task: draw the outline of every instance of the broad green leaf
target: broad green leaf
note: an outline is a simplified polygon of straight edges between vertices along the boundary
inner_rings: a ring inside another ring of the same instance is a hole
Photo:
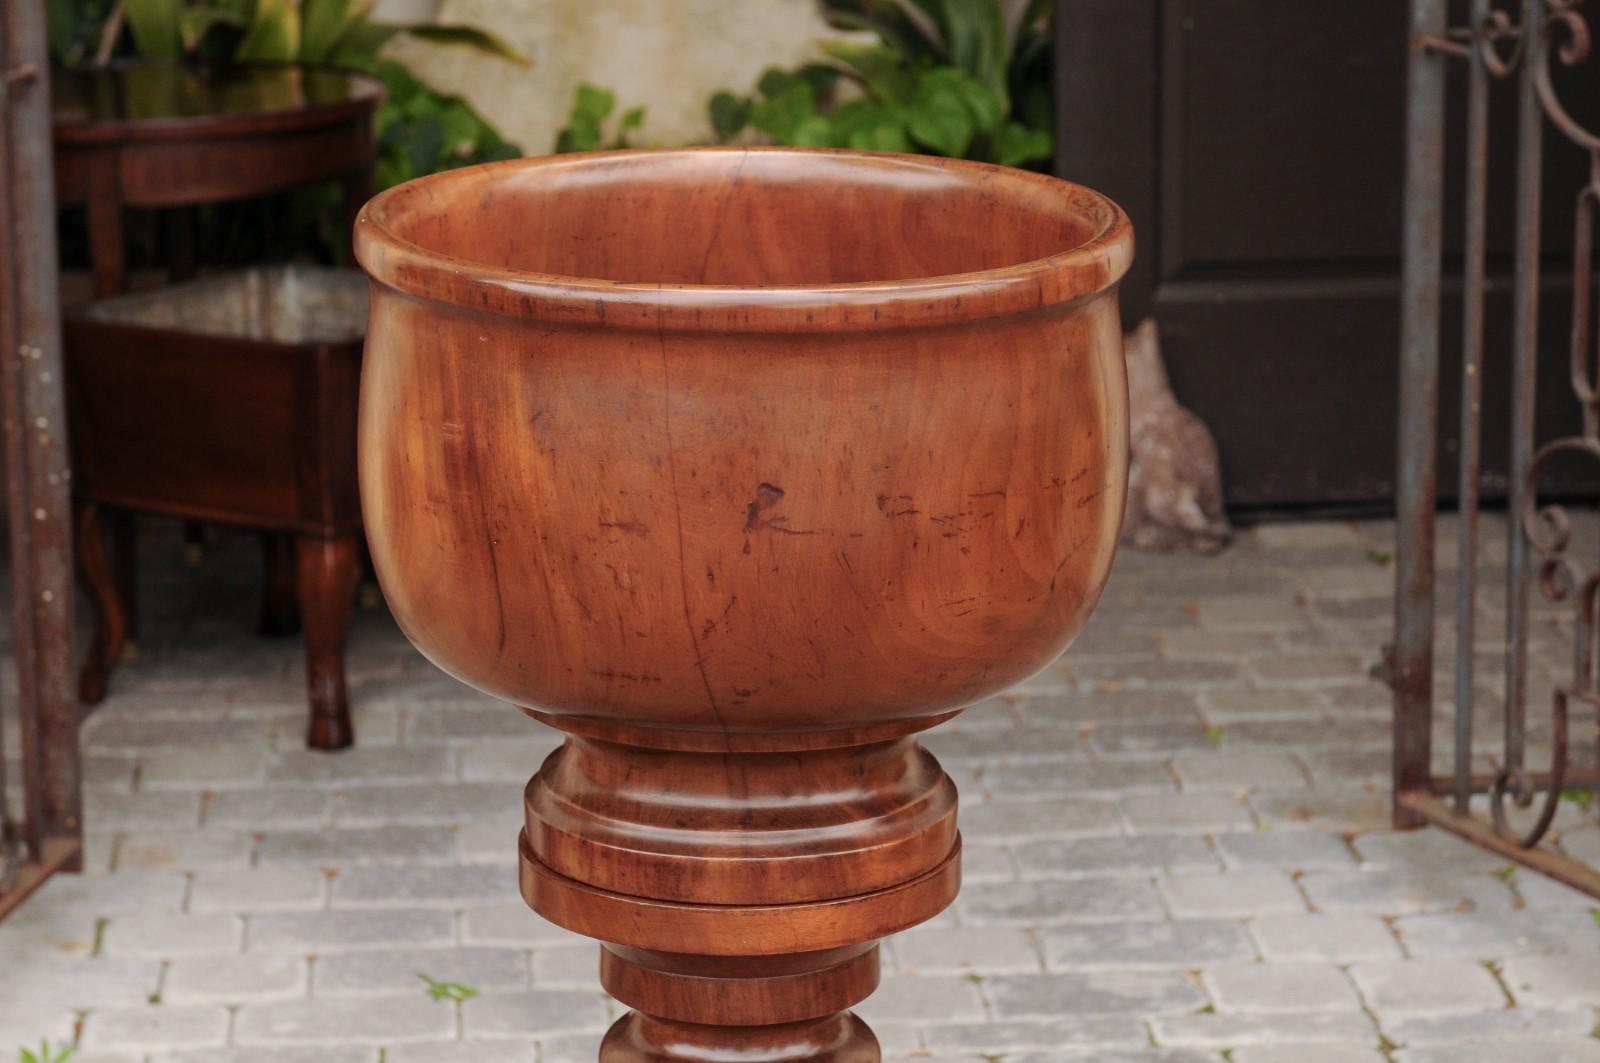
[[[762,74],[757,83],[757,90],[764,98],[773,99],[782,95],[790,89],[797,79],[797,75],[788,72],[775,67],[768,67]]]
[[[835,107],[829,117],[840,139],[846,142],[857,132],[877,125],[884,121],[891,111],[884,104],[874,98],[862,96]]]
[[[789,143],[801,147],[835,147],[841,145],[836,139],[833,126],[828,117],[820,114],[813,114],[799,123],[793,130]]]
[[[975,129],[974,119],[961,97],[948,90],[937,90],[921,95],[912,105],[906,127],[916,141],[941,154],[953,157],[963,157],[970,146]]]
[[[200,47],[208,32],[216,25],[229,25],[242,29],[249,25],[249,19],[229,9],[218,7],[188,7],[180,14],[180,35],[183,52],[190,55]]]
[[[559,132],[554,150],[558,153],[594,150],[601,146],[602,124],[615,106],[615,94],[608,89],[581,82],[577,89],[566,127]]]
[[[524,66],[531,65],[531,59],[502,37],[487,30],[467,25],[421,23],[396,27],[411,36],[434,43],[475,49]]]
[[[587,83],[580,83],[576,91],[572,115],[574,119],[585,119],[597,125],[609,116],[615,105],[616,99],[613,91]]]
[[[378,60],[371,70],[384,81],[387,92],[385,107],[401,107],[411,98],[419,94],[432,91],[405,66],[392,60]]]
[[[1028,163],[1048,159],[1053,151],[1053,137],[1049,131],[1041,129],[1031,129],[1013,121],[1001,129],[998,138],[998,162],[1008,166],[1020,166]]]
[[[941,67],[928,72],[923,79],[923,91],[948,92],[961,99],[972,115],[978,130],[989,131],[996,129],[1004,117],[1001,102],[986,87],[970,76],[953,67]]]
[[[783,93],[775,98],[760,101],[751,108],[750,124],[767,134],[779,144],[793,144],[796,131],[801,124],[816,113],[814,94],[810,85],[803,81],[796,81]]]
[[[944,42],[948,62],[969,74],[982,84],[1002,102],[1002,109],[1008,109],[1007,69],[1010,49],[1000,0],[912,0],[938,27]]]
[[[599,128],[593,125],[575,123],[559,131],[554,149],[556,153],[565,153],[596,150],[599,146]]]
[[[810,84],[816,99],[822,100],[832,92],[841,76],[840,70],[834,66],[822,63],[808,63],[796,70],[796,76]]]
[[[482,149],[483,161],[501,161],[521,157],[523,153],[521,147],[516,143],[504,140],[497,137],[486,147]]]
[[[626,111],[620,116],[617,133],[609,145],[612,150],[632,147],[628,134],[642,125],[646,112],[646,108],[642,106],[637,106]]]
[[[182,0],[126,0],[124,9],[128,25],[132,33],[136,49],[144,59],[174,59],[181,54],[180,22],[183,6]]]
[[[857,75],[870,93],[887,103],[901,103],[909,101],[915,93],[917,81],[902,55],[881,45],[867,45],[844,42],[830,42],[823,45],[823,50]]]
[[[301,29],[300,12],[294,0],[258,0],[254,19],[234,55],[239,61],[270,62],[293,62],[298,55]]]
[[[446,150],[450,155],[468,155],[477,148],[483,129],[483,122],[463,100],[450,96],[442,101],[436,112],[436,116],[444,133]]]
[[[436,118],[425,116],[414,118],[406,118],[391,124],[385,131],[381,143],[386,147],[398,149],[403,156],[409,176],[419,176],[434,172],[438,167],[445,145],[444,129]]]
[[[363,71],[374,71],[380,64],[378,54],[389,41],[401,32],[400,26],[364,20],[348,28],[336,43],[326,60],[331,65],[342,68]]]
[[[711,125],[714,133],[719,143],[726,143],[741,132],[748,122],[750,107],[750,102],[724,90],[713,95],[708,106]]]
[[[857,130],[850,134],[847,142],[849,147],[859,150],[884,151],[906,153],[913,151],[913,146],[901,122],[886,114],[873,124]]]
[[[302,33],[299,54],[300,61],[319,64],[328,61],[343,36],[352,28],[365,20],[373,5],[373,0],[301,0]]]
[[[374,168],[374,180],[379,188],[386,189],[405,182],[415,176],[409,172],[403,154],[387,151],[380,153]]]

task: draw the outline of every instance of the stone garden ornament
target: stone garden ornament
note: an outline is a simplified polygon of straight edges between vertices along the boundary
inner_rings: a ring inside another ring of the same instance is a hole
[[[1156,321],[1147,318],[1125,340],[1131,419],[1131,453],[1127,509],[1122,531],[1123,542],[1142,549],[1161,551],[1187,550],[1207,554],[1219,552],[1231,539],[1232,531],[1225,512],[1219,457],[1215,440],[1207,426],[1195,413],[1179,404],[1166,373]]]
[[[362,211],[357,252],[373,283],[359,428],[362,500],[374,563],[395,617],[411,640],[443,669],[567,734],[528,785],[519,848],[523,896],[551,922],[602,940],[601,981],[631,1011],[610,1030],[599,1053],[605,1061],[878,1061],[876,1038],[849,1010],[876,987],[880,939],[935,916],[957,895],[960,861],[955,786],[914,735],[1043,668],[1067,646],[1094,608],[1112,563],[1127,490],[1128,406],[1116,291],[1134,250],[1128,218],[1103,195],[1047,176],[940,158],[776,149],[697,149],[544,157],[440,173],[387,191]]]

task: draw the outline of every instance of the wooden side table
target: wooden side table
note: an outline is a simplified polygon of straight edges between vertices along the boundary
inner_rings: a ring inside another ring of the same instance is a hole
[[[56,72],[51,80],[57,205],[87,207],[95,296],[106,297],[126,290],[123,212],[125,207],[166,208],[264,195],[314,183],[340,181],[349,220],[371,194],[374,157],[372,118],[383,91],[378,80],[350,72],[289,66],[198,67],[172,64],[131,64]]]
[[[125,208],[172,208],[269,194],[316,183],[339,181],[348,222],[371,193],[374,156],[373,117],[384,90],[376,79],[343,71],[289,66],[203,66],[140,63],[59,72],[51,79],[57,204],[87,207],[94,294],[99,298],[120,294],[127,288],[123,217]],[[90,581],[98,619],[97,649],[86,663],[80,693],[91,704],[103,698],[109,665],[103,651],[133,629],[137,613],[132,513],[143,507],[133,498],[113,506],[85,495],[80,484],[74,495],[80,559],[106,559],[106,526],[116,526],[119,551],[114,594],[103,583],[110,562],[101,563]],[[266,539],[268,600],[263,627],[282,627],[291,614],[295,576],[322,565],[329,586],[353,585],[357,554],[345,529],[339,539],[297,535],[292,558],[284,539]],[[337,697],[345,725],[312,733],[311,744],[327,749],[350,744],[341,677]],[[308,619],[308,655],[342,662],[343,620],[336,635],[311,640]],[[327,673],[308,658],[312,703],[335,696],[330,689],[318,690],[318,673]]]
[[[365,278],[353,271],[293,266],[230,272],[98,302],[68,313],[63,331],[78,521],[79,567],[96,612],[95,642],[81,670],[80,695],[91,704],[102,697],[127,633],[126,613],[105,548],[104,508],[157,513],[257,529],[294,548],[270,573],[286,583],[266,598],[289,619],[299,616],[304,633],[309,700],[308,744],[314,748],[341,749],[354,741],[344,671],[344,650],[358,572],[361,524],[356,483],[356,411],[367,298]]]

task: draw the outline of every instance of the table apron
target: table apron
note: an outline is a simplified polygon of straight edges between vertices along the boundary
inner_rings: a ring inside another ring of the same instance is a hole
[[[264,195],[304,185],[365,175],[372,163],[373,150],[368,123],[363,119],[315,129],[257,136],[145,142],[129,141],[104,145],[58,145],[56,152],[56,193],[61,204],[82,204],[88,200],[92,171],[99,165],[114,165],[123,205],[138,207],[167,207]]]

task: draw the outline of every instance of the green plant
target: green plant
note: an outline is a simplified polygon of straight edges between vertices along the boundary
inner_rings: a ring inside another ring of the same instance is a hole
[[[586,83],[579,83],[565,128],[560,129],[553,150],[558,153],[594,150],[602,147],[616,149],[631,147],[629,134],[641,126],[645,117],[645,108],[641,106],[626,110],[619,118],[615,135],[608,142],[604,136],[604,125],[617,104],[615,94],[609,90]]]
[[[479,990],[459,983],[437,980],[422,972],[416,972],[418,978],[424,982],[427,995],[435,1002],[450,1001],[464,1001],[478,995]]]
[[[437,170],[519,155],[520,147],[507,141],[464,100],[432,89],[399,63],[379,57],[383,47],[400,34],[439,44],[465,46],[523,65],[528,60],[502,38],[476,27],[448,24],[396,24],[370,18],[374,0],[121,0],[113,5],[103,0],[49,0],[51,46],[56,60],[68,64],[109,58],[120,47],[146,59],[192,59],[214,63],[247,62],[321,65],[371,74],[383,80],[388,94],[376,120],[379,143],[377,182],[384,187]]]
[[[1018,165],[1037,164],[1051,157],[1048,17],[1052,6],[1047,0],[1027,0],[1010,26],[1001,0],[824,0],[824,12],[837,27],[874,32],[877,43],[832,42],[821,46],[828,61],[805,64],[790,72],[773,67],[764,73],[750,97],[720,91],[710,100],[709,115],[716,139],[725,143],[751,126],[781,144],[927,152]]]
[[[37,1053],[25,1047],[20,1048],[19,1063],[64,1063],[72,1057],[76,1050],[76,1046],[70,1045],[64,1046],[57,1052],[52,1051],[49,1040],[41,1040]]]
[[[521,156],[521,146],[502,138],[497,130],[460,97],[438,93],[399,63],[381,59],[375,61],[370,70],[385,81],[388,94],[377,120],[379,152],[375,177],[380,187],[389,187],[418,176],[461,166]]]

